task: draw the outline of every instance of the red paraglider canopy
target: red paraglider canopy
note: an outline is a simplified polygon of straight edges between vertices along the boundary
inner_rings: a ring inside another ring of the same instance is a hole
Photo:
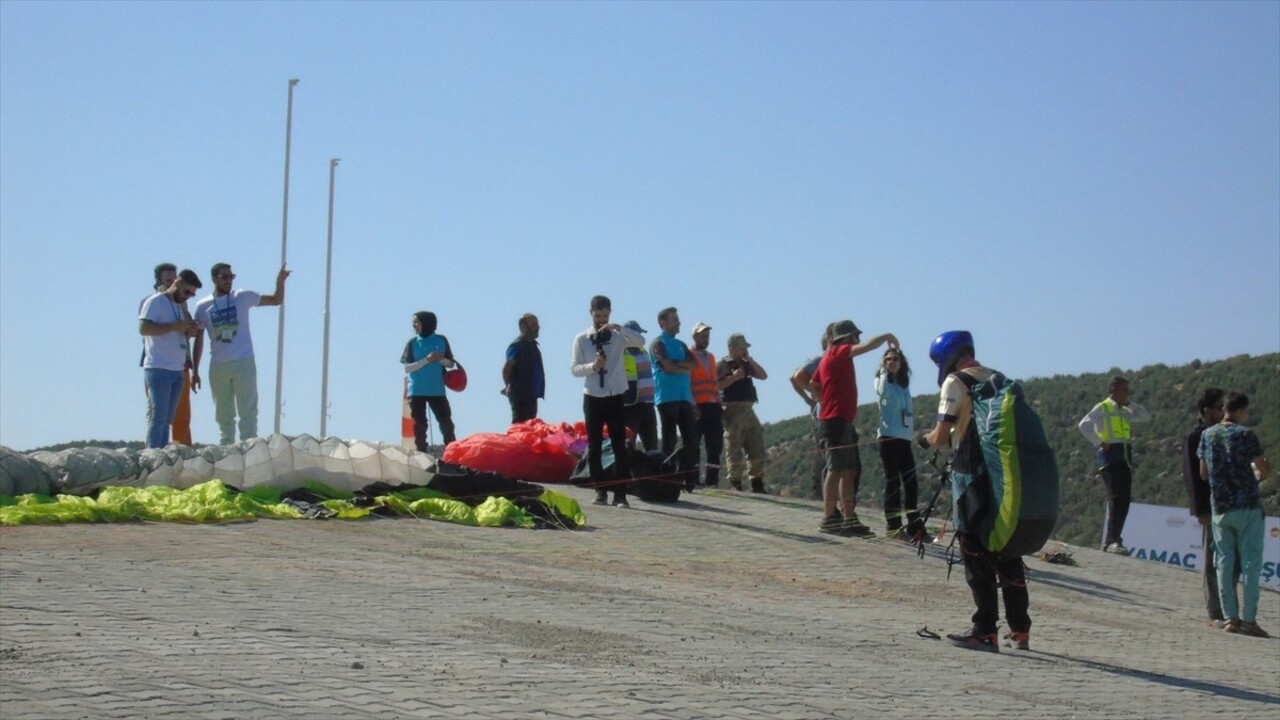
[[[567,483],[586,447],[585,431],[580,422],[577,427],[564,423],[551,425],[537,418],[510,426],[505,434],[479,433],[452,443],[446,448],[442,460],[479,471],[499,473],[510,478],[539,483]]]

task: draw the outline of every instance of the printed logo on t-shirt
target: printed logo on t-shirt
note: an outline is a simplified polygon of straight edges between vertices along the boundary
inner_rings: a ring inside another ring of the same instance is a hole
[[[215,303],[209,314],[209,322],[212,329],[211,335],[217,342],[232,343],[238,332],[237,306],[233,303],[223,308],[218,308]]]

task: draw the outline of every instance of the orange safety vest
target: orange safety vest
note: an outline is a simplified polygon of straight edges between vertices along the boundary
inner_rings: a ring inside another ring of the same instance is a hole
[[[712,353],[692,349],[691,353],[697,362],[696,367],[690,371],[691,386],[695,404],[720,403],[721,397],[715,370],[716,362]]]

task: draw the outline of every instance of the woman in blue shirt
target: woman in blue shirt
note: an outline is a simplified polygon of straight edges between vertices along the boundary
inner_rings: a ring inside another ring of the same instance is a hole
[[[918,483],[911,441],[914,432],[911,396],[909,390],[910,371],[908,362],[898,347],[891,346],[884,354],[875,379],[880,415],[878,431],[878,448],[886,476],[884,504],[888,536],[910,541],[923,530],[918,519]]]
[[[428,425],[426,410],[428,404],[439,425],[445,447],[455,440],[455,430],[444,382],[444,370],[456,365],[446,337],[436,334],[437,318],[433,312],[421,311],[414,314],[412,323],[416,336],[407,343],[402,354],[401,362],[408,376],[408,392],[416,450],[423,452],[428,452],[426,437]]]

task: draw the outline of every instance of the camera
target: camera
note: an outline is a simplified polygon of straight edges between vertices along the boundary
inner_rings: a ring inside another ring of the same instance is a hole
[[[604,346],[610,342],[612,338],[612,332],[607,326],[599,330],[590,336],[590,341],[596,349],[598,354],[604,355]]]
[[[589,339],[594,347],[599,358],[606,358],[605,346],[612,340],[612,332],[608,327],[604,327],[591,335]],[[598,371],[600,386],[604,388],[606,371],[603,368]]]

